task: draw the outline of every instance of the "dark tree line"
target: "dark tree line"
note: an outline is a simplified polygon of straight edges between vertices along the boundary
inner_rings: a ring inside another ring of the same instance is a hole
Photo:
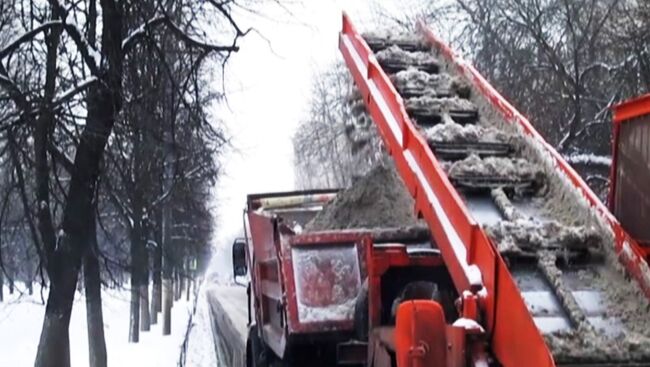
[[[246,34],[232,18],[233,0],[144,0],[140,1],[114,0],[46,1],[7,0],[0,3],[0,298],[6,281],[12,292],[17,281],[30,285],[36,281],[47,287],[47,305],[35,366],[69,366],[68,328],[75,290],[83,288],[86,295],[91,366],[105,366],[107,358],[101,309],[101,287],[106,286],[126,286],[132,291],[129,341],[138,342],[140,329],[146,332],[162,311],[163,333],[171,333],[171,305],[189,285],[195,271],[204,266],[213,227],[209,191],[219,173],[216,159],[226,141],[218,120],[208,113],[208,107],[221,96],[212,83],[230,54],[238,50],[237,40]]]

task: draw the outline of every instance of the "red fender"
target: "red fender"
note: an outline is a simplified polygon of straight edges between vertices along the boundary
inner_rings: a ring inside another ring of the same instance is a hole
[[[395,343],[397,367],[442,367],[446,365],[447,342],[446,337],[446,324],[443,309],[437,302],[428,300],[412,300],[400,304],[397,310],[395,333]]]

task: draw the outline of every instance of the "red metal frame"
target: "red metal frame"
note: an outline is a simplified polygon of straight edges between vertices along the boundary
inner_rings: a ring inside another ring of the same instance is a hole
[[[406,246],[400,244],[388,245],[383,245],[377,248],[374,247],[371,240],[368,239],[364,241],[364,248],[366,248],[366,259],[368,279],[368,287],[369,313],[368,318],[370,330],[380,325],[381,313],[381,278],[390,268],[409,267],[417,266],[430,267],[440,266],[445,265],[439,256],[414,257],[408,256]]]
[[[324,321],[320,322],[301,322],[298,317],[298,310],[296,288],[296,280],[293,271],[293,262],[291,249],[297,247],[320,246],[324,246],[332,247],[346,245],[355,245],[357,252],[360,271],[359,277],[360,281],[365,275],[365,266],[361,264],[364,262],[365,256],[364,246],[360,242],[364,235],[356,232],[318,232],[300,235],[294,235],[282,236],[282,254],[283,258],[282,265],[283,272],[286,288],[286,296],[288,315],[287,325],[289,334],[308,334],[341,331],[353,331],[353,320]]]
[[[610,169],[610,185],[608,195],[608,204],[609,210],[613,212],[614,208],[618,166],[618,152],[621,124],[631,121],[641,116],[650,115],[650,93],[638,97],[612,106],[613,118],[612,147],[612,163]],[[639,246],[639,249],[645,259],[650,259],[650,246]]]
[[[283,356],[287,338],[284,328],[275,321],[282,317],[281,313],[274,307],[270,307],[270,302],[283,302],[282,292],[278,295],[277,289],[282,290],[282,283],[280,277],[280,249],[278,243],[279,238],[277,218],[252,211],[249,209],[247,214],[250,233],[250,239],[248,243],[248,251],[249,267],[252,278],[252,293],[254,297],[255,321],[261,332],[261,338],[279,357]]]
[[[650,114],[650,93],[638,97],[612,106],[613,113],[614,111],[613,122],[618,123],[628,121],[637,117]]]
[[[613,115],[612,147],[612,164],[610,168],[610,187],[608,195],[608,206],[611,212],[614,210],[614,195],[616,187],[616,177],[619,139],[620,131],[620,124],[634,119],[638,117],[650,114],[650,94],[647,94],[640,97],[617,104],[612,107]]]
[[[249,195],[247,213],[250,238],[248,242],[247,254],[253,280],[252,287],[255,300],[255,320],[261,331],[261,337],[277,356],[283,357],[287,346],[291,338],[300,335],[316,336],[326,334],[332,339],[345,339],[353,329],[353,320],[313,322],[301,322],[298,317],[298,310],[295,279],[293,269],[292,248],[312,246],[337,246],[355,244],[359,261],[360,281],[367,273],[365,246],[361,244],[361,240],[369,235],[366,231],[338,231],[297,234],[287,226],[271,211],[265,211],[258,208],[259,199],[314,193],[315,192],[298,192],[276,193]],[[322,190],[318,193],[327,193],[333,190]],[[275,302],[276,307],[269,306],[269,302]]]
[[[401,98],[369,48],[354,27],[348,16],[344,14],[339,46],[369,112],[376,124],[387,149],[392,156],[400,174],[416,202],[416,210],[428,223],[459,293],[470,289],[471,267],[475,264],[480,270],[483,288],[478,294],[483,317],[480,321],[492,339],[492,350],[499,361],[505,366],[553,366],[554,362],[503,260],[482,230],[472,218],[435,157],[408,117]],[[650,279],[646,277],[648,267],[637,244],[628,236],[614,217],[580,177],[541,136],[524,116],[503,98],[474,68],[459,57],[421,22],[419,29],[434,49],[468,79],[509,123],[517,124],[549,154],[558,168],[605,219],[615,235],[615,249],[621,261],[646,293],[650,297]]]

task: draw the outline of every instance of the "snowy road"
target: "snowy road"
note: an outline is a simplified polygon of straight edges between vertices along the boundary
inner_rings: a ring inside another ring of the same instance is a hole
[[[211,285],[206,290],[207,297],[211,312],[211,316],[213,321],[217,350],[221,363],[228,367],[241,367],[245,366],[245,352],[248,323],[248,314],[246,288],[241,286]]]

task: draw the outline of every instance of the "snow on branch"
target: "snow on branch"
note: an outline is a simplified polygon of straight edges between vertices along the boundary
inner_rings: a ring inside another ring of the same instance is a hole
[[[70,99],[80,92],[81,92],[94,83],[99,79],[95,76],[92,76],[82,81],[76,85],[63,92],[54,98],[53,102],[54,106],[67,101]]]
[[[67,21],[65,9],[61,3],[57,0],[50,0],[48,1],[53,9],[53,14],[58,14],[60,24],[66,31],[72,40],[73,40],[82,56],[84,61],[87,65],[93,75],[99,75],[99,68],[101,64],[101,53],[97,50],[88,41],[84,36],[84,33],[78,25]]]
[[[565,160],[569,163],[574,164],[595,165],[606,166],[610,166],[612,162],[611,156],[601,156],[593,154],[574,154],[572,155],[565,156]]]
[[[205,50],[217,52],[236,52],[239,50],[239,46],[233,45],[226,46],[224,45],[215,45],[196,39],[189,35],[185,32],[168,17],[165,18],[165,23],[178,37],[191,46],[201,48]]]
[[[75,43],[85,62],[89,68],[92,74],[97,75],[99,74],[99,68],[101,64],[101,53],[94,48],[85,38],[82,31],[77,25],[69,23],[63,23],[64,28],[70,37]]]
[[[60,27],[63,23],[60,21],[51,21],[41,24],[41,25],[18,36],[7,44],[0,52],[0,59],[5,58],[22,44],[29,41],[39,33],[48,29],[56,27]]]
[[[161,16],[156,16],[144,23],[134,30],[127,35],[122,42],[122,50],[126,50],[132,46],[136,41],[140,37],[144,36],[147,30],[155,26],[164,22],[165,17]]]

